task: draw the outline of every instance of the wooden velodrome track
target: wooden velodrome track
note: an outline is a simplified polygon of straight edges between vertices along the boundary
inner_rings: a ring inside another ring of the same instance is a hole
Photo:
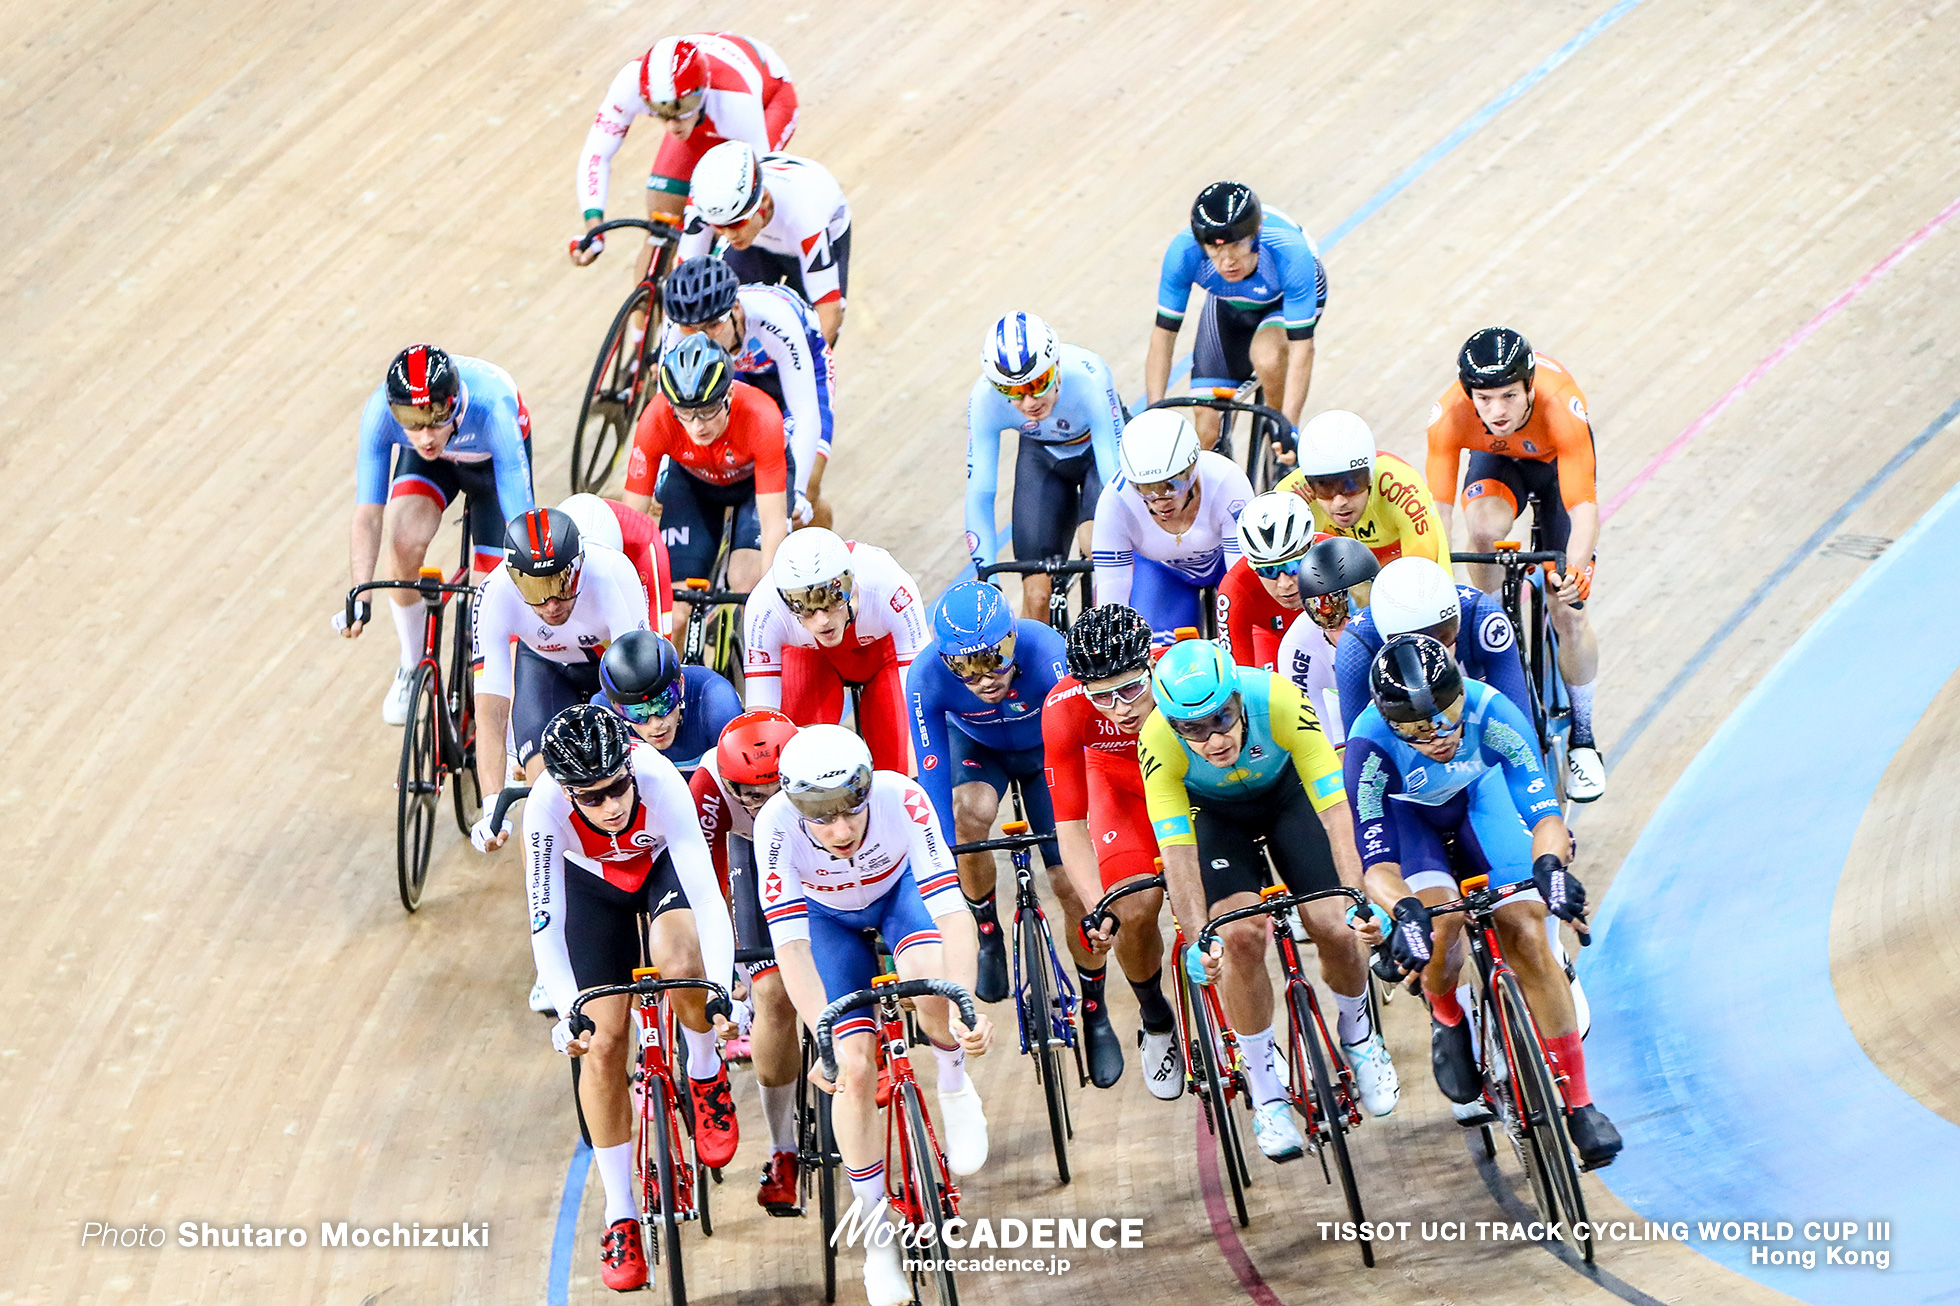
[[[0,658],[17,771],[0,796],[15,845],[0,880],[9,923],[0,986],[0,1303],[539,1300],[575,1130],[543,1021],[523,1009],[530,974],[515,856],[481,858],[443,831],[423,912],[405,920],[392,889],[395,734],[375,718],[394,650],[386,630],[349,647],[327,630],[343,587],[356,413],[395,349],[424,337],[510,368],[536,415],[540,498],[560,497],[575,401],[625,274],[617,254],[581,273],[567,265],[574,153],[609,76],[659,33],[717,26],[770,40],[793,67],[804,108],[794,149],[827,162],[849,191],[859,228],[831,494],[841,529],[890,547],[932,588],[959,567],[963,405],[983,327],[1002,310],[1026,306],[1109,359],[1135,394],[1160,253],[1200,184],[1235,175],[1322,236],[1605,11],[1603,0],[1524,6],[873,6],[447,5],[10,6],[5,19],[4,542],[22,580]],[[1357,408],[1406,457],[1468,331],[1503,319],[1574,370],[1592,399],[1607,497],[1960,192],[1960,18],[1920,6],[1644,0],[1339,243],[1310,405]],[[1609,750],[1749,594],[1960,391],[1960,232],[1944,231],[1875,281],[1710,423],[1610,519],[1594,606],[1605,653],[1598,717]],[[1145,1252],[1084,1254],[1063,1283],[991,1276],[976,1301],[1231,1302],[1246,1292],[1208,1224],[1190,1103],[1155,1104],[1136,1077],[1080,1102],[1076,1183],[1055,1189],[1030,1078],[1004,1050],[983,1064],[995,1158],[967,1189],[973,1213],[1144,1217]],[[1309,1229],[1338,1206],[1317,1175],[1256,1160],[1255,1217],[1242,1249],[1270,1302],[1599,1301],[1761,1302],[1781,1297],[1670,1243],[1603,1246],[1604,1287],[1532,1245],[1384,1244],[1377,1270]],[[1786,646],[1866,565],[1855,545],[1806,556],[1621,754],[1608,797],[1581,820],[1585,874],[1596,895],[1688,759]],[[1870,918],[1841,897],[1833,962],[1844,1009],[1882,1069],[1956,1122],[1952,1012],[1960,963],[1943,931],[1916,953]],[[1356,1139],[1372,1213],[1391,1219],[1501,1218],[1429,1080],[1419,1012],[1389,1009],[1403,1105]],[[746,1075],[738,1083],[750,1138],[688,1267],[700,1301],[809,1302],[818,1261],[811,1223],[766,1220],[747,1198],[761,1129]],[[1930,783],[1960,727],[1951,687],[1888,776],[1879,805],[1913,815],[1912,842],[1861,840],[1849,876],[1900,875],[1901,902],[1952,907],[1952,785]],[[82,1224],[290,1224],[489,1221],[490,1251],[80,1249]],[[1840,535],[1895,538],[1960,475],[1960,441],[1946,431],[1841,524]],[[569,1297],[596,1301],[597,1212],[588,1204],[574,1244]],[[620,157],[613,212],[632,213],[653,140],[643,123]],[[1589,1179],[1595,1213],[1627,1210]]]

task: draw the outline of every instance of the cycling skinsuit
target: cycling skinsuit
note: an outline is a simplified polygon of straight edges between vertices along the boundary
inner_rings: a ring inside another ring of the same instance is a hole
[[[522,834],[536,971],[558,1011],[567,1012],[582,989],[630,982],[632,970],[642,964],[639,918],[682,909],[692,911],[706,978],[727,988],[731,983],[734,951],[731,926],[686,783],[652,748],[635,742],[629,755],[637,790],[632,816],[621,831],[609,834],[592,825],[548,775],[538,778],[525,808]]]
[[[814,160],[787,154],[761,154],[758,159],[763,185],[773,205],[773,214],[746,250],[727,246],[720,255],[743,283],[787,284],[812,305],[844,301],[848,286],[851,213],[840,186],[828,170]],[[686,211],[676,258],[682,260],[710,253],[719,233],[690,205]]]
[[[1356,538],[1369,547],[1383,565],[1402,556],[1428,557],[1447,569],[1451,566],[1449,544],[1438,523],[1427,488],[1409,464],[1395,455],[1380,451],[1376,454],[1374,483],[1362,515],[1352,527],[1343,529],[1334,526],[1324,504],[1308,495],[1304,475],[1297,471],[1284,478],[1276,488],[1297,493],[1311,505],[1317,532]]]
[[[1531,414],[1520,429],[1496,437],[1485,427],[1468,395],[1455,384],[1432,407],[1428,432],[1428,470],[1431,491],[1455,492],[1460,451],[1471,450],[1461,502],[1488,495],[1507,501],[1515,517],[1529,494],[1536,494],[1545,513],[1544,547],[1564,551],[1570,536],[1569,509],[1597,500],[1594,438],[1584,394],[1561,364],[1537,354]]]
[[[885,550],[847,540],[852,556],[854,618],[835,647],[821,648],[782,599],[772,570],[754,588],[744,610],[745,692],[749,709],[779,709],[799,725],[840,722],[846,703],[846,684],[861,685],[858,728],[880,769],[911,773],[904,681],[914,659],[933,646],[916,583]]]
[[[1043,777],[1041,716],[1048,694],[1065,674],[1064,638],[1044,623],[1021,617],[1018,621],[1014,656],[1016,671],[1005,699],[995,705],[983,702],[947,668],[935,650],[919,658],[911,668],[906,682],[912,713],[919,782],[931,799],[943,826],[953,826],[953,793],[956,786],[975,782],[987,784],[998,797],[1004,797],[1010,781],[1019,781],[1031,830],[1053,831],[1054,819]],[[1047,866],[1060,866],[1059,849],[1052,839],[1041,846]]]
[[[1138,751],[1149,813],[1160,849],[1196,845],[1209,905],[1238,893],[1257,893],[1267,882],[1256,839],[1264,835],[1267,851],[1286,885],[1296,893],[1336,887],[1339,882],[1327,836],[1315,814],[1343,802],[1340,764],[1313,709],[1289,681],[1260,669],[1234,668],[1243,707],[1243,744],[1231,766],[1221,768],[1202,759],[1178,736],[1161,713],[1154,714],[1141,730]]]
[[[1149,817],[1137,754],[1138,736],[1124,733],[1089,702],[1080,681],[1064,676],[1049,695],[1041,714],[1047,782],[1056,822],[1087,821],[1104,890],[1135,876],[1153,874],[1158,848]]]
[[[1118,476],[1117,448],[1124,422],[1123,407],[1107,362],[1085,349],[1063,343],[1059,349],[1060,393],[1049,415],[1038,423],[1027,420],[984,376],[976,380],[969,394],[966,509],[967,548],[977,567],[999,561],[995,509],[1002,432],[1012,430],[1019,438],[1014,483],[1012,540],[1016,559],[1033,561],[1069,555],[1077,526],[1093,518],[1102,490]]]
[[[474,570],[487,573],[503,563],[504,523],[535,507],[530,459],[530,414],[507,371],[478,359],[452,355],[460,386],[454,417],[455,428],[438,459],[424,459],[417,453],[388,405],[385,384],[376,388],[363,409],[360,428],[356,496],[357,505],[378,505],[389,499],[421,494],[445,510],[459,492],[468,494]]]
[[[647,189],[685,196],[695,164],[708,149],[726,140],[743,140],[759,154],[784,148],[796,130],[797,100],[787,67],[776,53],[760,41],[724,33],[699,33],[686,37],[704,55],[710,75],[699,119],[689,135],[681,140],[663,132]],[[586,219],[603,216],[610,179],[610,164],[634,119],[653,112],[641,89],[642,60],[636,59],[622,68],[612,82],[581,150],[576,187],[580,207]]]
[[[1491,686],[1466,676],[1461,741],[1453,760],[1438,763],[1395,735],[1373,704],[1359,716],[1349,737],[1344,770],[1364,869],[1382,863],[1398,864],[1412,891],[1454,887],[1457,881],[1443,845],[1443,834],[1454,835],[1461,874],[1489,874],[1492,888],[1531,880],[1531,827],[1559,810],[1557,791],[1541,764],[1530,727],[1519,708]],[[1535,889],[1520,895],[1537,900]]]
[[[1199,590],[1219,583],[1240,554],[1235,523],[1253,493],[1245,473],[1223,456],[1207,451],[1199,453],[1195,474],[1201,504],[1194,522],[1179,535],[1169,532],[1152,517],[1142,498],[1121,474],[1104,489],[1097,508],[1093,536],[1095,594],[1098,604],[1126,604],[1140,613],[1162,638],[1180,626],[1198,626],[1201,610]]]
[[[733,549],[760,549],[762,535],[756,495],[787,492],[786,446],[782,420],[766,394],[737,380],[729,390],[729,418],[724,432],[708,445],[698,444],[679,423],[666,396],[656,394],[643,412],[635,432],[624,485],[627,494],[654,494],[661,506],[660,528],[674,573],[682,579],[710,579],[722,534],[724,509],[735,508]],[[662,471],[662,458],[672,460]]]
[[[1276,209],[1266,208],[1259,234],[1257,263],[1251,275],[1235,283],[1224,279],[1187,228],[1172,239],[1162,260],[1156,326],[1174,333],[1180,329],[1193,285],[1207,292],[1193,353],[1192,391],[1207,389],[1228,394],[1254,375],[1249,352],[1252,335],[1262,327],[1284,327],[1288,340],[1312,339],[1327,297],[1327,276],[1314,240],[1294,221]]]
[[[1289,626],[1279,642],[1273,670],[1291,682],[1315,709],[1330,744],[1338,750],[1344,746],[1346,733],[1337,680],[1337,647],[1311,618],[1301,614]]]
[[[1279,643],[1295,618],[1302,614],[1303,608],[1285,608],[1271,593],[1243,557],[1232,565],[1216,590],[1217,627],[1236,664],[1276,671]]]
[[[865,837],[851,857],[837,858],[814,842],[785,794],[772,797],[755,816],[755,839],[764,915],[778,955],[788,942],[807,938],[828,1001],[869,986],[878,971],[877,956],[861,931],[875,926],[895,958],[914,947],[943,941],[935,921],[969,913],[952,853],[925,793],[904,775],[881,769],[874,773]],[[837,1038],[874,1031],[874,1016],[861,1010],[834,1026]]]
[[[709,668],[693,664],[682,666],[683,692],[681,723],[669,747],[657,751],[685,775],[690,774],[715,747],[726,724],[743,711],[741,700],[727,679]],[[590,702],[626,718],[602,690]]]
[[[1515,633],[1498,597],[1458,584],[1459,624],[1453,654],[1463,675],[1490,684],[1520,709],[1529,708],[1530,696]],[[1369,668],[1384,642],[1370,609],[1350,620],[1340,644],[1334,666],[1344,728],[1351,735],[1356,719],[1370,703]]]

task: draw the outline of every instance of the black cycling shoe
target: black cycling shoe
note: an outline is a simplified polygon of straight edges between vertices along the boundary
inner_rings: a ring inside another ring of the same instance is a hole
[[[1482,1092],[1481,1075],[1473,1055],[1469,1024],[1467,1017],[1454,1026],[1446,1026],[1432,1017],[1432,1066],[1438,1087],[1452,1102],[1469,1103],[1478,1099]]]
[[[979,936],[978,962],[974,996],[983,1003],[1000,1003],[1008,996],[1008,968],[1003,936],[997,921],[976,920]]]
[[[1588,1105],[1568,1111],[1568,1128],[1572,1141],[1580,1156],[1585,1168],[1592,1169],[1609,1164],[1622,1149],[1623,1141],[1616,1127],[1595,1105]]]
[[[1106,1011],[1100,1003],[1085,1003],[1082,1027],[1090,1079],[1097,1088],[1109,1088],[1119,1080],[1123,1072],[1125,1060],[1120,1041],[1110,1022]]]

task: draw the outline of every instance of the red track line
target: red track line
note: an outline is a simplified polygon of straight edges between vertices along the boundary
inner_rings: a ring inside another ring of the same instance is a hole
[[[1626,502],[1692,442],[1721,414],[1792,353],[1960,212],[1960,199],[1955,200],[1827,305],[1823,310],[1788,338],[1713,403],[1606,503],[1601,512],[1601,524],[1610,519]]]
[[[1286,1306],[1265,1282],[1240,1241],[1222,1189],[1218,1165],[1218,1149],[1205,1125],[1203,1106],[1199,1105],[1195,1115],[1198,1167],[1204,1202],[1214,1237],[1224,1258],[1251,1300],[1259,1306]],[[1232,1109],[1227,1105],[1221,1104],[1221,1109]]]

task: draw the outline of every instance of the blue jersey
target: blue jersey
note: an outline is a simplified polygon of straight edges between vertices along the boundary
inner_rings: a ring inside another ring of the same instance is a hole
[[[1064,639],[1046,624],[1024,618],[1018,620],[1015,653],[1016,673],[1006,698],[998,704],[986,704],[951,673],[933,649],[914,660],[907,679],[918,758],[918,778],[944,824],[952,825],[953,758],[949,738],[949,723],[979,744],[1004,753],[1042,749],[1041,712],[1044,701],[1066,672]]]
[[[1464,677],[1488,683],[1521,711],[1528,708],[1530,695],[1514,630],[1497,597],[1465,585],[1457,585],[1460,619],[1454,655]],[[1368,677],[1371,663],[1385,642],[1376,629],[1371,611],[1364,611],[1349,623],[1339,643],[1335,661],[1336,686],[1344,728],[1351,735],[1356,720],[1371,701]]]
[[[506,519],[523,515],[534,507],[530,469],[519,420],[520,401],[514,381],[502,368],[474,358],[451,355],[460,381],[456,427],[439,458],[459,463],[493,462],[500,511]],[[413,447],[388,406],[385,383],[373,392],[362,413],[357,471],[357,504],[382,504],[388,497],[393,447]]]
[[[1490,685],[1466,677],[1462,737],[1453,758],[1445,763],[1428,758],[1395,734],[1372,703],[1357,719],[1348,739],[1343,776],[1355,819],[1357,843],[1365,867],[1402,860],[1395,818],[1388,805],[1390,800],[1439,808],[1473,785],[1481,791],[1501,778],[1513,809],[1526,829],[1559,810],[1557,790],[1541,764],[1531,726],[1519,708]]]
[[[1266,208],[1259,234],[1257,266],[1248,278],[1232,283],[1220,275],[1188,229],[1180,232],[1169,244],[1162,263],[1156,325],[1173,333],[1180,327],[1193,284],[1226,304],[1245,310],[1278,307],[1289,339],[1304,339],[1317,318],[1319,259],[1316,245],[1297,223],[1275,209]]]
[[[672,744],[658,752],[680,771],[687,772],[699,765],[705,755],[715,748],[726,725],[744,710],[740,698],[726,679],[707,667],[689,664],[682,667],[684,690],[681,725]],[[618,713],[618,709],[603,691],[591,700],[594,704]]]
[[[1110,368],[1100,356],[1076,346],[1060,345],[1060,394],[1050,415],[1039,423],[1028,420],[983,376],[976,381],[969,395],[966,518],[968,550],[980,567],[998,561],[998,537],[995,510],[1002,430],[1017,430],[1020,439],[1052,446],[1060,457],[1074,457],[1077,451],[1061,452],[1069,446],[1088,444],[1095,456],[1098,475],[1105,486],[1118,477],[1117,448],[1123,425],[1123,409]]]

